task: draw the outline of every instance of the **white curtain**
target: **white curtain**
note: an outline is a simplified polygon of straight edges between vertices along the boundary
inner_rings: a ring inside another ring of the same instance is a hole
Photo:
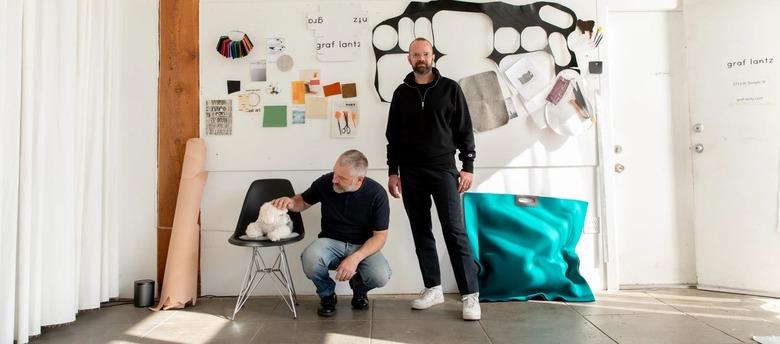
[[[8,343],[13,337],[14,329],[16,290],[16,257],[18,206],[20,126],[21,92],[21,67],[22,9],[21,2],[16,0],[0,0],[0,42],[5,42],[6,46],[0,52],[0,167],[0,227],[0,343]],[[12,45],[17,49],[11,49]]]
[[[116,57],[112,53],[118,45],[119,29],[114,1],[94,0],[0,0],[0,39],[5,43],[0,53],[0,111],[2,118],[0,158],[2,194],[0,211],[0,343],[27,342],[29,336],[40,334],[41,326],[71,322],[79,309],[98,308],[100,303],[118,295],[117,281],[116,198],[113,166],[114,146],[110,133],[112,115],[116,112],[114,98]]]

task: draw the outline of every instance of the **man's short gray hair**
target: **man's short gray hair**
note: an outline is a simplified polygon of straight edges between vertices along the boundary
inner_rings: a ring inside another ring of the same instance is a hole
[[[364,154],[357,150],[352,149],[345,152],[340,155],[337,161],[338,165],[349,165],[352,169],[353,175],[358,176],[364,177],[367,173],[368,161]]]

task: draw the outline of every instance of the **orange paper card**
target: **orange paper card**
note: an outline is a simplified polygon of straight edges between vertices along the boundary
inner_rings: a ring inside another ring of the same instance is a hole
[[[304,104],[305,102],[306,87],[303,81],[293,81],[291,85],[292,85],[292,104]]]
[[[329,96],[341,94],[341,84],[338,82],[327,85],[325,85],[323,89],[324,93],[324,94],[327,98]]]

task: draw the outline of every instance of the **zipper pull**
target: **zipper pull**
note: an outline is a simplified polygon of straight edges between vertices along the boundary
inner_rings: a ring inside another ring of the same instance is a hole
[[[421,104],[421,108],[424,109],[424,101],[422,101]]]

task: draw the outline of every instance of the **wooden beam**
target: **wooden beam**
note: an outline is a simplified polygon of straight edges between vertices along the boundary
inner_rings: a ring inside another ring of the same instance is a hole
[[[169,241],[171,233],[186,142],[190,138],[199,137],[199,0],[160,0],[159,17],[159,34],[160,54],[158,104],[158,220],[157,270],[158,288],[162,288]]]

